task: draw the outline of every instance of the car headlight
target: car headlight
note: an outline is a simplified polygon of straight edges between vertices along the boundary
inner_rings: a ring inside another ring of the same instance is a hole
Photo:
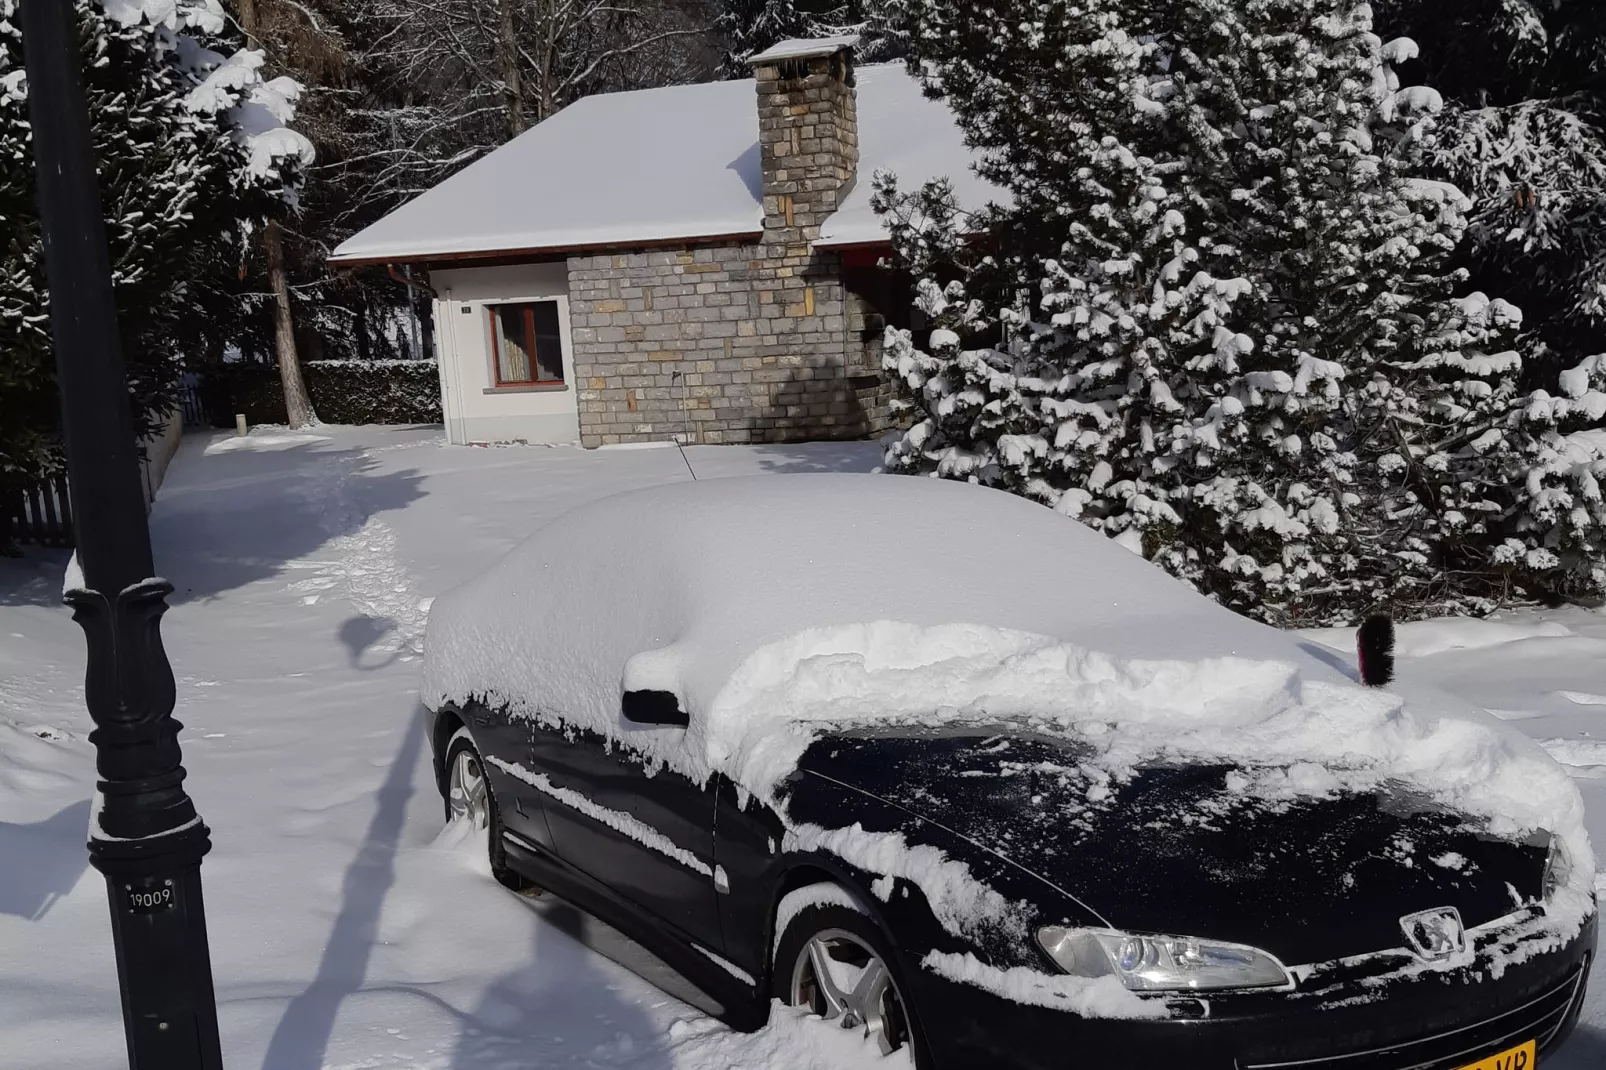
[[[1085,977],[1116,976],[1129,990],[1157,992],[1291,987],[1293,982],[1285,967],[1271,954],[1245,945],[1189,937],[1129,934],[1113,930],[1048,926],[1038,930],[1039,944],[1067,974]]]
[[[1561,837],[1551,835],[1543,879],[1543,896],[1545,901],[1552,899],[1556,891],[1568,884],[1572,874],[1572,860]]]

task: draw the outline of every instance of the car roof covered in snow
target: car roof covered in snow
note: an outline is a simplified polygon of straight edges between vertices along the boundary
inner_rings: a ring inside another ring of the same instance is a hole
[[[510,630],[529,622],[534,608],[557,598],[569,605],[559,626],[581,632],[609,629],[644,632],[638,651],[685,643],[682,686],[719,685],[753,649],[810,629],[893,620],[924,626],[966,623],[1050,637],[1124,656],[1191,658],[1227,655],[1288,657],[1289,636],[1241,618],[1198,594],[1123,547],[1071,519],[1014,495],[953,481],[873,475],[810,474],[716,479],[668,485],[606,497],[553,520],[476,581],[443,597],[432,610],[432,628],[449,608],[511,614]],[[539,648],[549,657],[561,636],[551,636]]]
[[[750,79],[587,96],[418,196],[342,243],[330,258],[336,264],[413,261],[614,247],[682,239],[755,238],[762,232],[762,201],[756,90]],[[962,207],[974,209],[1005,195],[972,173],[972,157],[947,106],[929,99],[900,64],[862,66],[856,71],[860,158],[858,183],[822,228],[819,245],[845,245],[884,240],[885,235],[869,204],[875,170],[891,170],[911,190],[931,178],[949,177]]]
[[[439,597],[431,608],[426,640],[426,702],[437,705],[479,695],[528,712],[557,710],[606,732],[618,726],[621,688],[675,692],[695,720],[729,715],[737,707],[815,703],[802,719],[817,719],[836,685],[869,696],[874,687],[827,679],[853,659],[884,684],[905,676],[899,692],[878,700],[888,710],[943,704],[957,660],[971,659],[964,686],[1015,672],[1043,644],[1067,644],[1108,657],[1192,662],[1222,657],[1307,662],[1320,675],[1332,675],[1285,634],[1248,621],[1197,594],[1113,541],[1045,507],[1005,493],[951,481],[874,475],[806,474],[709,480],[641,490],[598,500],[552,521],[481,576]],[[757,697],[765,689],[786,691],[785,699]],[[1017,705],[1037,701],[1020,691]]]

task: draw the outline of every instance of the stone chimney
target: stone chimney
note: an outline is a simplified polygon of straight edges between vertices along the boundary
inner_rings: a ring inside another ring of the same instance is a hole
[[[853,61],[857,35],[784,41],[750,59],[757,88],[765,241],[795,246],[812,242],[818,235],[820,226],[855,185],[859,155]]]

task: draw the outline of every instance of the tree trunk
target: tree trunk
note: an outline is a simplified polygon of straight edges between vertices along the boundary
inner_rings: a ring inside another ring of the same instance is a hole
[[[281,374],[288,426],[294,429],[304,428],[316,420],[303,383],[295,339],[293,317],[284,265],[282,230],[277,221],[270,220],[264,229],[263,240],[269,280],[275,303],[275,343],[277,363]],[[240,25],[250,45],[261,47],[259,17],[256,0],[239,0]]]
[[[516,137],[525,132],[526,126],[514,20],[513,0],[498,0],[500,21],[498,42],[506,102],[509,139]]]
[[[270,221],[265,228],[264,239],[269,280],[275,303],[275,336],[277,361],[282,381],[288,427],[299,429],[314,423],[316,418],[304,387],[295,340],[291,306],[284,265],[282,232],[277,221]]]

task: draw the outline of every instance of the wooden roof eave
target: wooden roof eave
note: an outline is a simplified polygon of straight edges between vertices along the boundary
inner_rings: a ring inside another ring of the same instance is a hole
[[[763,236],[763,230],[622,242],[617,241],[483,250],[445,251],[327,258],[330,269],[341,270],[370,266],[413,265],[428,269],[461,266],[485,266],[546,260],[578,254],[616,253],[623,254],[650,249],[758,242]]]

